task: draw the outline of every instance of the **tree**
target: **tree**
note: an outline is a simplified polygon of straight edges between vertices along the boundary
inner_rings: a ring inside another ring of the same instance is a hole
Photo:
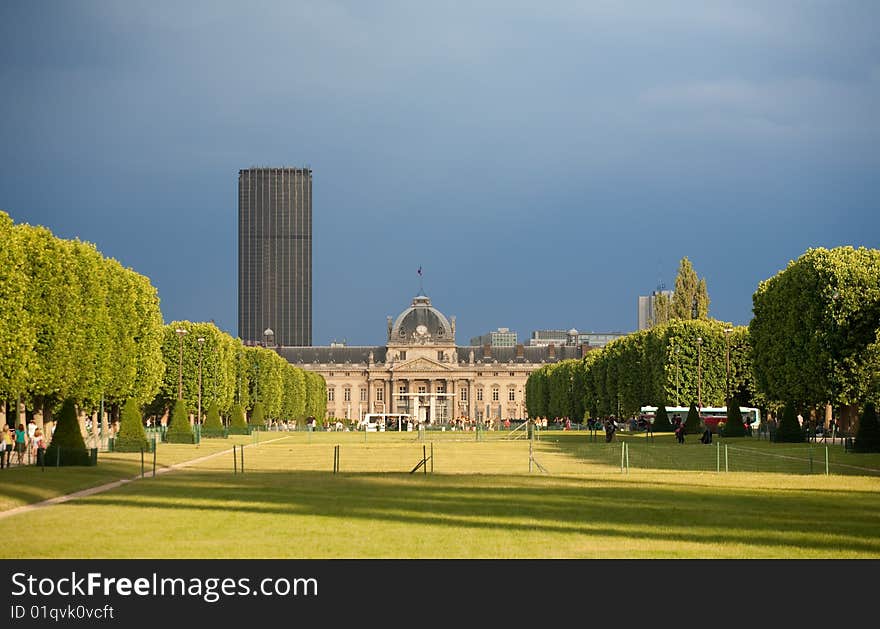
[[[659,289],[653,296],[653,319],[650,325],[662,325],[669,322],[671,313],[671,303],[669,297],[661,291]]]
[[[224,427],[221,420],[218,407],[218,403],[216,401],[212,401],[209,406],[205,421],[201,429],[201,436],[206,437],[221,437],[225,436]]]
[[[185,400],[177,400],[174,405],[171,417],[171,423],[166,432],[165,438],[166,442],[173,443],[183,443],[192,444],[194,440],[193,429],[189,422]]]
[[[654,421],[652,427],[652,432],[673,432],[673,427],[670,421],[664,404],[660,403],[657,408]]]
[[[781,403],[791,401],[805,407],[822,406],[828,403],[845,406],[843,429],[847,428],[857,406],[876,395],[869,372],[877,367],[872,358],[872,346],[877,340],[878,322],[880,318],[880,250],[839,246],[834,249],[810,249],[773,277],[761,282],[753,296],[754,317],[749,325],[755,384],[769,402]]]
[[[694,434],[701,432],[703,428],[701,419],[695,403],[691,403],[684,425],[686,432]]]
[[[143,422],[138,403],[134,398],[129,398],[125,403],[122,411],[119,431],[114,441],[114,450],[122,452],[137,452],[149,450],[149,443],[143,426]]]
[[[675,283],[670,318],[679,319],[704,319],[708,317],[709,299],[705,279],[698,280],[697,275],[691,263],[687,257],[683,257],[680,262],[679,269]]]
[[[231,413],[231,417],[229,429],[229,434],[249,434],[250,430],[246,420],[244,411],[241,405],[237,404],[233,406]]]
[[[794,402],[788,402],[785,406],[776,434],[775,442],[786,442],[799,443],[804,441],[804,435],[797,418],[797,413]]]
[[[63,404],[60,412],[57,417],[55,429],[45,455],[45,464],[53,466],[57,464],[63,466],[86,466],[91,465],[90,454],[86,447],[77,418],[77,412],[75,402],[71,399],[66,399]]]
[[[870,402],[866,404],[860,419],[857,433],[854,444],[854,451],[859,452],[880,452],[880,424],[878,421],[875,405]]]
[[[265,424],[265,416],[263,404],[259,401],[254,404],[248,423],[251,427],[262,428]]]
[[[723,432],[724,437],[740,437],[745,435],[746,433],[742,415],[738,404],[734,400],[729,400],[727,407],[727,416]]]

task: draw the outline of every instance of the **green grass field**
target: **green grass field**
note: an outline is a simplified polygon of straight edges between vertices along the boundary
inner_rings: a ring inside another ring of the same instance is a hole
[[[0,557],[55,558],[191,557],[206,558],[454,558],[827,558],[880,557],[880,455],[845,454],[840,446],[828,448],[830,475],[826,476],[824,447],[774,444],[749,439],[725,440],[721,447],[693,442],[680,447],[667,435],[648,442],[641,436],[627,437],[629,469],[621,472],[621,443],[590,443],[587,432],[544,433],[534,445],[534,460],[550,473],[529,472],[529,443],[486,432],[478,443],[475,433],[429,433],[423,443],[416,434],[336,433],[263,433],[258,439],[203,440],[200,447],[161,444],[157,457],[163,466],[224,451],[234,443],[245,443],[245,474],[234,474],[231,452],[152,478],[138,480],[106,492],[5,517],[0,522],[9,531],[28,532],[26,545],[2,547]],[[14,469],[0,473],[2,510],[140,473],[140,455],[102,454],[98,468]],[[408,472],[434,447],[427,474]],[[332,474],[334,446],[339,445],[340,474]],[[724,444],[729,472],[724,472]]]

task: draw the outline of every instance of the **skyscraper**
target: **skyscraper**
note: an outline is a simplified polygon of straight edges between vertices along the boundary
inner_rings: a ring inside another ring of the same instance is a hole
[[[239,171],[239,286],[238,319],[239,336],[245,343],[260,343],[266,341],[281,346],[309,346],[312,342],[312,171],[307,168],[252,168]],[[273,338],[266,339],[266,330],[272,330]]]

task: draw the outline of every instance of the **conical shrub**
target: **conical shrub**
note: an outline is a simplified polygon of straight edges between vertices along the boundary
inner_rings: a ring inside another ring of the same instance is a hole
[[[225,436],[224,427],[222,423],[218,407],[216,402],[212,402],[209,406],[205,420],[201,428],[201,437],[221,437]]]
[[[673,427],[670,421],[664,404],[660,404],[657,408],[652,428],[653,432],[673,432]]]
[[[685,429],[687,434],[698,434],[702,432],[703,428],[700,416],[695,403],[692,402],[689,409],[685,422]]]
[[[142,450],[149,451],[150,447],[143,425],[143,422],[139,406],[136,400],[131,398],[126,401],[122,411],[119,431],[114,440],[114,451],[125,452],[138,452]]]
[[[45,465],[50,466],[72,466],[79,465],[86,466],[91,465],[91,460],[82,435],[77,417],[76,407],[73,400],[66,400],[56,420],[56,425],[50,444],[45,453]]]
[[[785,406],[776,434],[775,442],[785,442],[798,443],[804,441],[804,435],[797,418],[797,414],[794,404],[790,402]]]
[[[858,429],[853,448],[855,452],[880,452],[880,422],[879,424],[875,406],[873,403],[867,403],[865,407],[859,421]]]
[[[184,400],[176,400],[171,416],[171,423],[166,432],[165,441],[169,443],[183,443],[192,444],[194,441],[193,429],[189,422],[186,406]]]
[[[237,403],[232,410],[229,430],[229,434],[250,434],[250,429],[245,418],[244,409]]]
[[[745,436],[746,432],[741,411],[737,403],[733,400],[729,400],[727,407],[727,417],[723,432],[724,437],[740,437]]]
[[[256,402],[252,410],[250,418],[248,422],[252,429],[255,428],[262,428],[265,423],[265,415],[263,406],[261,402]]]

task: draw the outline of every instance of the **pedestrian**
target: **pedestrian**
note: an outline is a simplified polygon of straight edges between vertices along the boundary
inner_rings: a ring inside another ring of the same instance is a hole
[[[675,430],[676,439],[679,444],[685,444],[685,426],[680,420]]]
[[[24,455],[27,445],[27,433],[24,425],[20,423],[15,432],[15,452],[16,452],[19,465],[23,464]]]
[[[32,446],[34,451],[34,456],[35,464],[39,466],[43,464],[44,455],[46,446],[44,437],[41,429],[37,428],[34,434],[34,438],[32,442]]]
[[[11,463],[11,454],[14,442],[13,435],[7,424],[3,424],[2,431],[2,438],[0,438],[0,470],[4,467],[10,467]]]
[[[701,443],[707,444],[711,444],[712,440],[712,433],[709,427],[706,427],[700,439]]]

